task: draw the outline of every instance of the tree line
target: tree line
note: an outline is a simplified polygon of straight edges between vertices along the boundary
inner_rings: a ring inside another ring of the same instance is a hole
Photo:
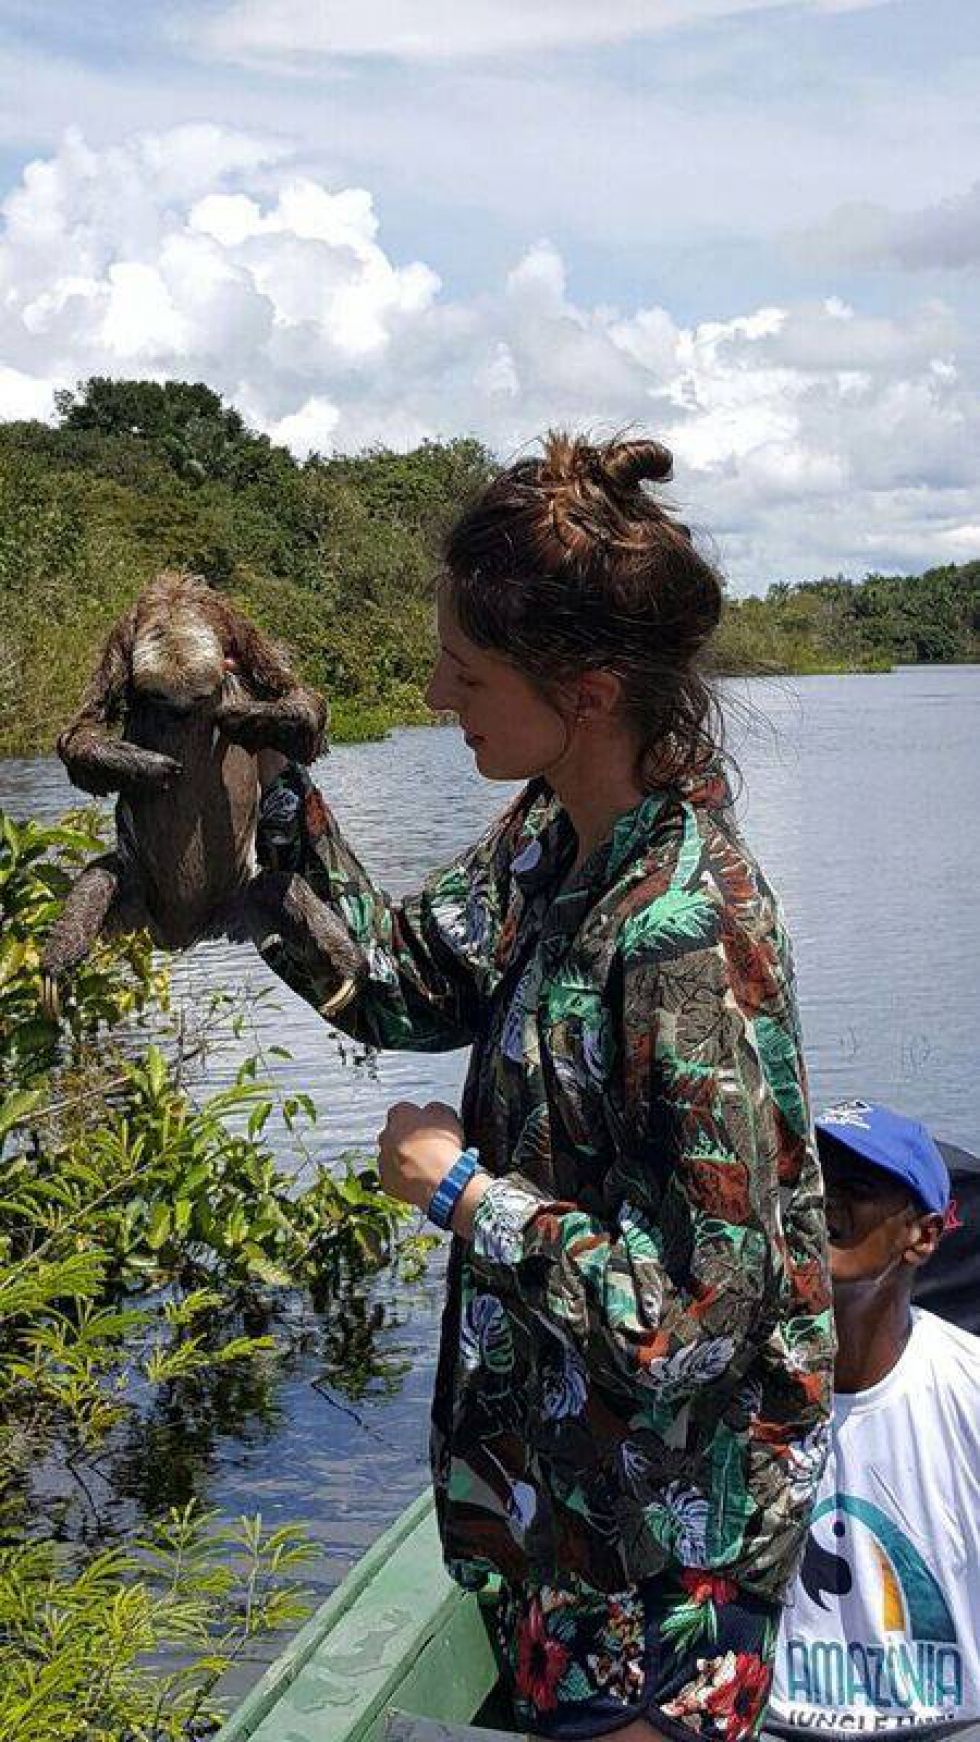
[[[312,455],[303,463],[247,425],[240,413],[204,384],[95,378],[56,396],[57,422],[17,421],[0,425],[0,755],[45,750],[72,711],[105,632],[150,576],[162,567],[190,567],[233,596],[257,621],[289,643],[305,676],[331,697],[336,738],[374,735],[392,723],[426,720],[423,688],[433,653],[432,582],[441,536],[463,503],[493,474],[494,456],[473,438],[427,443],[404,455],[379,447],[349,458]],[[872,574],[857,582],[840,576],[771,587],[764,598],[728,599],[717,647],[720,670],[767,673],[886,668],[897,662],[970,660],[980,657],[980,561],[931,569],[918,577]]]

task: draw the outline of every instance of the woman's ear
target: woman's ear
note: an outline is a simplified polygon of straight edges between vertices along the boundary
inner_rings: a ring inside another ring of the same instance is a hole
[[[621,679],[611,671],[597,669],[584,672],[578,680],[578,698],[576,706],[576,719],[581,720],[605,720],[612,716],[618,708],[622,693]]]

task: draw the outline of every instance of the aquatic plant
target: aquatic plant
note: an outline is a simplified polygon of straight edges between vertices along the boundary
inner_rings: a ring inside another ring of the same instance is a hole
[[[223,1527],[191,1505],[168,1512],[132,1550],[104,1550],[79,1569],[67,1565],[65,1553],[50,1541],[24,1542],[0,1549],[0,1742],[129,1742],[169,1742],[211,1734],[220,1722],[221,1706],[213,1695],[217,1682],[254,1638],[300,1620],[308,1609],[294,1576],[315,1551],[290,1527],[264,1531],[260,1515]]]

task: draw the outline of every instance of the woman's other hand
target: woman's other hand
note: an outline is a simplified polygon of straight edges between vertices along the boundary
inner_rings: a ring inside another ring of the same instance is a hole
[[[438,1186],[465,1146],[463,1128],[455,1109],[446,1104],[434,1101],[422,1106],[400,1100],[389,1108],[384,1129],[379,1133],[380,1178],[383,1189],[390,1195],[426,1211]]]
[[[454,1109],[443,1103],[433,1101],[423,1106],[401,1101],[389,1108],[385,1125],[378,1137],[380,1184],[388,1194],[426,1211],[436,1190],[461,1152],[465,1139],[462,1125]],[[491,1182],[488,1174],[480,1172],[468,1181],[453,1211],[451,1226],[453,1231],[465,1239],[471,1238],[474,1211]]]

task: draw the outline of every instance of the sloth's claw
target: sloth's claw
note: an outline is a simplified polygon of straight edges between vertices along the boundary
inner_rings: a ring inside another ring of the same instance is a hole
[[[49,1022],[60,1023],[62,1016],[62,1007],[59,984],[56,976],[46,971],[42,971],[41,980],[40,1002],[44,1016]]]
[[[322,1013],[331,1015],[353,998],[367,965],[362,951],[339,916],[316,896],[308,884],[297,874],[265,871],[255,878],[245,893],[246,928],[266,961],[289,984],[297,971],[304,977],[315,974]]]

